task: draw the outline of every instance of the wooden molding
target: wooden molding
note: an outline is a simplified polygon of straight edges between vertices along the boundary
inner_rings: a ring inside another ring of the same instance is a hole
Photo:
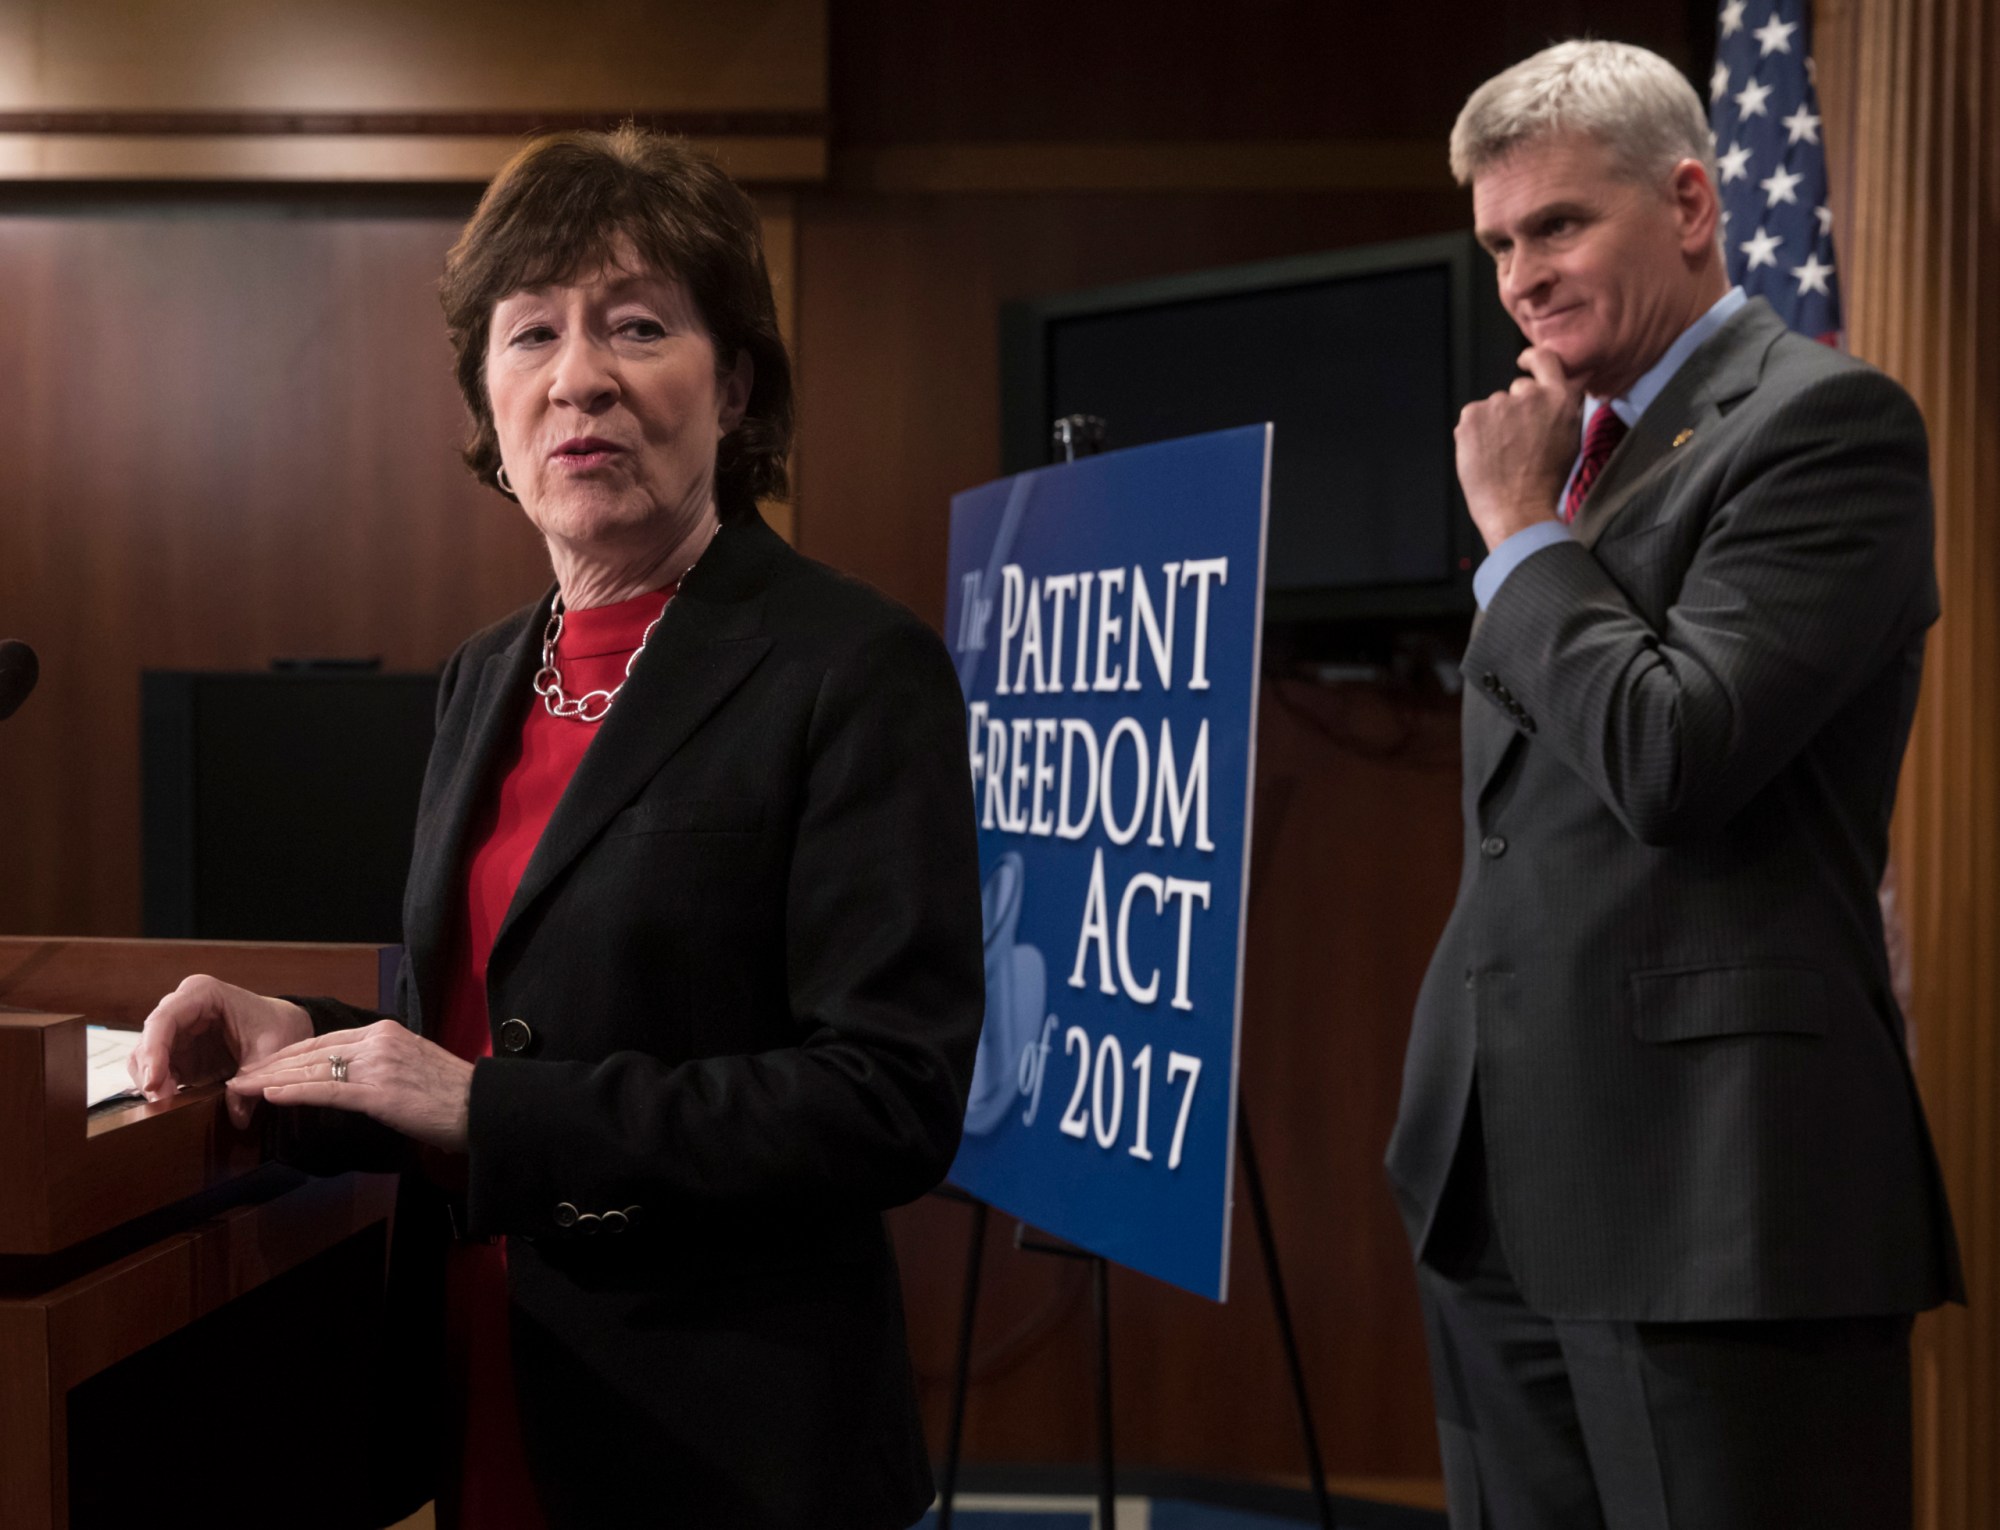
[[[561,124],[523,116],[535,125],[504,135],[425,131],[405,134],[352,131],[204,132],[178,129],[155,135],[108,132],[0,131],[0,182],[145,182],[475,184],[489,180],[535,128]],[[823,135],[756,134],[729,136],[689,135],[696,146],[715,156],[738,181],[758,185],[814,183],[825,179],[828,153]]]
[[[151,138],[159,137],[386,136],[513,137],[552,131],[609,130],[628,122],[655,130],[705,138],[826,136],[827,114],[815,111],[447,112],[317,111],[306,112],[242,111],[0,110],[0,134],[106,135]]]
[[[516,2],[471,8],[448,0],[66,0],[61,5],[0,5],[0,178],[47,181],[441,182],[486,179],[523,137],[540,131],[612,127],[628,119],[719,148],[740,180],[787,182],[823,179],[827,135],[827,0],[677,0],[672,6],[634,6],[626,0],[576,0],[561,9]]]

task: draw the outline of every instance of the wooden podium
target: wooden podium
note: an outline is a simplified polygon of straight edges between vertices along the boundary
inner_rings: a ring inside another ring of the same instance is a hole
[[[394,1193],[394,1177],[353,1175],[315,1181],[263,1160],[258,1134],[231,1127],[220,1083],[185,1090],[174,1099],[85,1111],[87,1024],[137,1029],[158,999],[190,972],[204,972],[262,993],[315,993],[383,1009],[398,950],[365,946],[0,938],[0,1522],[9,1530],[65,1530],[89,1493],[71,1491],[72,1419],[80,1400],[94,1427],[146,1430],[144,1418],[170,1420],[182,1409],[181,1382],[203,1397],[225,1379],[204,1376],[204,1343],[236,1303],[258,1292],[258,1346],[271,1348],[274,1335],[325,1333],[324,1314],[285,1311],[286,1278],[347,1245],[347,1284],[358,1267],[378,1300]],[[144,1355],[206,1319],[209,1325],[171,1360],[173,1395],[158,1397],[163,1375],[144,1369]],[[157,1484],[126,1499],[125,1516],[158,1514]],[[365,1310],[370,1292],[353,1293]]]

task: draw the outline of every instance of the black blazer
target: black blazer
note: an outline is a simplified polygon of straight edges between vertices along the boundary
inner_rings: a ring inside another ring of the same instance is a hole
[[[474,1069],[464,1231],[507,1238],[519,1399],[531,1468],[557,1526],[663,1523],[703,1527],[905,1526],[933,1496],[905,1341],[898,1280],[879,1212],[932,1188],[955,1155],[984,1000],[977,859],[961,695],[943,644],[904,608],[796,554],[754,517],[724,525],[661,622],[549,823],[494,943],[487,984],[496,1055]],[[403,1020],[422,1033],[438,1023],[468,821],[529,701],[549,596],[468,641],[446,666],[407,895]],[[418,1376],[434,1376],[444,1202],[415,1174],[406,1175],[389,1333]],[[439,1407],[431,1389],[411,1383],[391,1430],[419,1475],[437,1459],[424,1429]],[[372,1124],[322,1118],[308,1152],[321,1168],[367,1161]],[[312,1002],[319,1029],[366,1019],[338,1005]]]
[[[1908,395],[1877,371],[1793,334],[1757,299],[1693,354],[1620,446],[1585,506],[1574,541],[1534,554],[1510,575],[1475,630],[1464,661],[1464,865],[1458,900],[1420,993],[1389,1166],[1415,1246],[1424,1247],[1476,1080],[1494,1216],[1527,1301],[1551,1317],[1641,1320],[1791,1318],[1916,1311],[1961,1290],[1950,1218],[1905,1052],[1877,904],[1896,778],[1916,699],[1924,632],[1937,614],[1925,431]]]

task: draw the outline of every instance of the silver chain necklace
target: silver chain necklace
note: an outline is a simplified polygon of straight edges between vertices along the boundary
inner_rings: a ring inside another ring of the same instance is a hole
[[[593,690],[572,699],[563,690],[561,673],[555,662],[555,652],[564,624],[564,606],[560,593],[555,598],[542,642],[542,663],[533,680],[533,688],[551,716],[573,718],[588,724],[600,722],[607,714],[613,702],[629,680],[635,665],[693,567],[692,562],[673,584],[660,612],[647,627],[625,666],[624,677],[614,688]],[[709,542],[719,529],[719,521],[711,529]]]
[[[533,681],[534,692],[543,698],[546,709],[552,716],[574,718],[586,723],[597,723],[607,715],[612,703],[628,681],[635,665],[674,597],[670,594],[660,612],[646,628],[639,644],[627,661],[624,678],[614,688],[593,690],[573,699],[564,692],[561,673],[555,662],[555,650],[563,628],[564,606],[558,594],[545,630],[542,647],[542,664]]]

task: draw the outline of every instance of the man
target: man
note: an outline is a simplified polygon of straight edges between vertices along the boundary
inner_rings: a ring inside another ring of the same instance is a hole
[[[1910,1523],[1909,1315],[1961,1293],[1953,1231],[1901,1040],[1876,898],[1896,777],[1917,693],[1923,634],[1936,615],[1926,446],[1918,411],[1897,386],[1868,367],[1788,332],[1766,305],[1728,288],[1711,147],[1698,97],[1665,60],[1622,44],[1568,42],[1539,54],[1476,90],[1455,126],[1450,153],[1508,308],[1529,342],[1512,389],[1466,408],[1455,433],[1459,480],[1490,553],[1475,582],[1483,609],[1464,658],[1465,864],[1457,901],[1419,997],[1388,1166],[1417,1252],[1453,1525],[1503,1530],[1888,1527]]]

